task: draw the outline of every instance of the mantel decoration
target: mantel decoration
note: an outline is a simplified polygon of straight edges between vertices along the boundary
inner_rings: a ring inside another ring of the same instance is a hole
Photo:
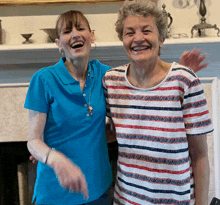
[[[173,19],[170,13],[169,13],[165,10],[166,6],[165,4],[162,5],[163,11],[162,9],[163,14],[167,17],[167,30],[166,38],[169,38],[170,36],[170,27],[173,22]],[[168,23],[169,20],[171,22]]]
[[[201,30],[204,29],[215,28],[213,29],[218,30],[217,36],[220,37],[219,32],[220,34],[220,31],[218,27],[217,27],[215,23],[214,25],[208,24],[207,25],[206,20],[205,16],[206,14],[206,10],[205,1],[204,0],[200,0],[200,5],[199,12],[202,17],[201,19],[201,23],[193,26],[191,30],[191,36],[193,39],[193,32],[194,30],[198,30],[199,36],[201,36]]]
[[[51,42],[55,42],[56,37],[57,39],[56,34],[56,29],[54,28],[46,28],[42,29],[39,30],[42,30],[46,33],[48,34],[49,38],[51,41]]]
[[[28,44],[33,43],[30,39],[33,34],[34,33],[29,33],[31,34],[21,34],[22,37],[26,39],[22,44]]]

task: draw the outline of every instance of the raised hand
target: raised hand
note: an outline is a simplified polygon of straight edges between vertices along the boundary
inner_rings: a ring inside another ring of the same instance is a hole
[[[206,53],[201,56],[201,50],[196,48],[195,48],[191,51],[185,51],[182,55],[179,60],[179,63],[185,66],[189,67],[195,72],[196,72],[202,69],[207,67],[209,63],[210,62],[203,63],[202,65],[202,63],[205,59],[207,55]]]

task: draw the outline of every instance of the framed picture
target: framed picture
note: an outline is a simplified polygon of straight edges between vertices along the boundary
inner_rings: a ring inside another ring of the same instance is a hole
[[[0,5],[23,5],[40,4],[54,4],[71,3],[107,3],[118,2],[122,2],[125,0],[0,0]]]

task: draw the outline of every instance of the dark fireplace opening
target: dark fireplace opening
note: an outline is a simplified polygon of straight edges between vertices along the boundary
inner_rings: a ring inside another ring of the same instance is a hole
[[[19,205],[19,195],[18,176],[18,170],[17,168],[19,164],[28,162],[30,154],[27,148],[27,142],[2,142],[4,143],[0,143],[0,204],[3,205]]]

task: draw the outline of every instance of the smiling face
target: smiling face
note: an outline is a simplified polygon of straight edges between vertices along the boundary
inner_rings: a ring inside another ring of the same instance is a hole
[[[159,50],[163,45],[163,41],[161,37],[159,37],[159,33],[158,29],[156,25],[155,18],[151,16],[146,17],[142,16],[130,15],[124,20],[123,35],[123,44],[127,54],[131,61],[132,62],[142,62],[150,61],[148,62],[157,61],[158,59],[159,55]]]
[[[56,39],[56,44],[57,44],[59,48],[63,50],[67,59],[72,60],[79,58],[84,58],[84,57],[88,58],[91,47],[91,43],[93,43],[95,39],[94,32],[89,30],[90,29],[86,21],[81,18],[79,18],[77,24],[75,25],[72,23],[63,23],[63,24],[59,30],[60,30],[58,39]]]

